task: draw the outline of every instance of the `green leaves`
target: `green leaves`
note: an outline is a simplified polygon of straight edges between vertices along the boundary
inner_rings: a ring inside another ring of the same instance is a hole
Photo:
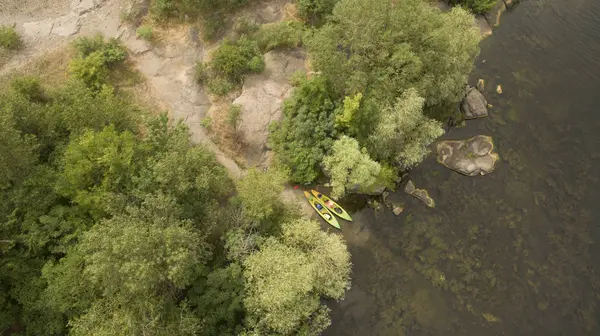
[[[328,325],[328,319],[323,317],[324,312],[320,307],[320,296],[340,299],[349,283],[350,256],[339,236],[322,232],[315,221],[297,220],[282,225],[282,239],[269,238],[261,247],[259,251],[251,255],[244,261],[247,296],[244,302],[249,315],[247,320],[250,327],[256,332],[269,334],[278,333],[286,335],[291,334],[299,328],[309,330],[312,323],[318,318],[317,332]]]
[[[423,115],[423,110],[424,99],[418,95],[416,90],[409,88],[393,106],[388,107],[382,112],[380,121],[368,142],[369,150],[376,158],[397,164],[404,169],[409,168],[422,161],[428,153],[427,147],[438,137],[444,133],[441,123]]]
[[[409,0],[396,2],[373,0],[341,0],[336,4],[331,21],[306,38],[306,43],[311,53],[312,64],[327,77],[338,91],[346,96],[362,93],[369,97],[375,97],[383,103],[391,103],[400,94],[411,87],[415,87],[426,100],[427,105],[460,99],[466,77],[471,69],[474,58],[478,52],[479,35],[472,22],[472,16],[459,8],[455,9],[449,14],[442,14],[427,3],[421,1]]]
[[[333,142],[333,137],[337,134],[334,128],[335,122],[336,97],[332,92],[327,80],[319,75],[310,79],[298,79],[297,86],[293,92],[292,97],[285,101],[283,111],[284,117],[280,125],[274,124],[270,139],[271,143],[277,154],[277,158],[283,165],[291,170],[291,181],[310,183],[319,175],[318,165]]]
[[[101,90],[103,86],[107,84],[109,72],[110,68],[124,60],[126,56],[126,52],[116,39],[112,39],[105,43],[103,36],[99,34],[92,37],[80,37],[73,42],[73,48],[78,52],[78,57],[72,60],[69,66],[70,73],[76,78],[81,80],[90,88],[94,90]]]
[[[323,167],[326,173],[330,176],[331,180],[330,184],[333,188],[331,194],[333,198],[340,198],[345,194],[346,190],[357,186],[366,189],[375,183],[381,169],[380,164],[372,160],[366,151],[359,148],[358,142],[354,139],[343,135],[342,137],[334,142],[332,147],[331,154],[323,158]]]

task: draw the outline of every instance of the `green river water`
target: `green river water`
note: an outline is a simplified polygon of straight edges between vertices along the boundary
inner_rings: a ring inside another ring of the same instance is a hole
[[[331,303],[332,324],[325,335],[600,335],[600,0],[524,0],[512,11],[503,15],[501,26],[483,42],[471,81],[473,86],[479,77],[486,80],[486,96],[493,107],[488,118],[468,121],[467,127],[451,130],[443,139],[464,139],[478,134],[491,135],[501,158],[494,172],[486,176],[465,177],[444,168],[431,157],[409,174],[418,188],[426,188],[437,204],[434,209],[399,191],[390,197],[407,204],[401,216],[394,216],[388,208],[377,212],[367,207],[354,214],[355,222],[346,224],[341,228],[353,257],[353,284],[344,301]],[[503,95],[495,93],[497,84],[502,84]]]

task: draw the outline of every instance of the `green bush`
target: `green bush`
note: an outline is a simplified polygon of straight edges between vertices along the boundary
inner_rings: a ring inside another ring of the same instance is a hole
[[[331,13],[335,5],[339,0],[297,0],[297,5],[300,15],[309,20],[318,22],[322,21],[325,17]]]
[[[210,70],[209,66],[205,63],[201,62],[197,62],[195,66],[194,75],[195,81],[199,84],[203,84],[209,79],[210,75]]]
[[[483,14],[488,12],[494,7],[498,0],[449,0],[450,5],[460,5],[471,10],[474,14]]]
[[[154,39],[154,33],[152,27],[147,25],[141,25],[136,31],[137,36],[147,41],[153,41]]]
[[[235,84],[225,78],[219,77],[211,78],[207,81],[207,91],[212,94],[219,96],[223,96],[232,91],[236,86]]]
[[[242,83],[245,74],[253,72],[261,72],[264,68],[264,59],[256,42],[250,39],[246,36],[242,36],[239,40],[232,42],[226,38],[213,55],[212,60],[208,66],[198,64],[196,70],[196,78],[198,82],[207,81],[209,92],[220,96],[226,94]]]
[[[310,79],[302,78],[296,78],[296,86],[291,97],[284,102],[283,113],[283,119],[280,124],[273,124],[271,131],[270,142],[277,155],[277,160],[291,171],[291,180],[295,182],[309,183],[315,180],[319,174],[319,166],[326,152],[330,149],[337,134],[334,126],[337,97],[333,92],[327,80],[323,77],[318,76]]]
[[[223,77],[235,83],[241,83],[244,75],[250,72],[261,72],[264,68],[264,60],[259,48],[257,42],[243,35],[238,41],[232,42],[226,38],[215,52],[211,64],[211,69],[215,72],[217,76]]]
[[[259,47],[263,53],[278,48],[291,48],[299,46],[302,40],[302,36],[304,32],[304,25],[298,21],[284,21],[281,22],[263,25],[254,35],[254,37],[257,41]]]
[[[201,18],[203,25],[203,33],[205,38],[209,40],[214,40],[223,31],[226,26],[229,14],[233,11],[247,4],[249,0],[156,0],[152,0],[150,11],[155,18],[162,20],[173,18],[177,18],[180,20]]]
[[[234,130],[237,129],[238,124],[241,118],[242,108],[242,106],[237,104],[233,104],[229,107],[228,111],[227,120],[228,123]]]
[[[0,28],[0,47],[13,50],[19,48],[21,44],[21,40],[19,36],[15,30],[11,27],[2,25]]]
[[[73,47],[77,52],[78,56],[69,63],[69,72],[76,78],[81,80],[89,87],[95,90],[99,90],[108,81],[109,70],[117,64],[123,61],[127,55],[125,50],[116,39],[111,39],[107,42],[100,34],[93,37],[83,37],[76,39],[73,43]]]

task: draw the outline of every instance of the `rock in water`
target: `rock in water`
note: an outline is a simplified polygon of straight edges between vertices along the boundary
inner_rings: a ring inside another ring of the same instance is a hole
[[[403,212],[404,208],[404,206],[400,204],[393,206],[393,211],[394,215],[398,216]]]
[[[414,183],[410,180],[406,183],[404,190],[407,193],[419,199],[425,203],[428,206],[432,208],[435,207],[435,202],[429,195],[426,189],[419,189],[415,187]]]
[[[482,93],[475,88],[471,87],[467,89],[467,94],[463,101],[461,105],[461,109],[464,115],[465,119],[472,119],[476,118],[485,117],[488,115],[487,107],[487,102]]]
[[[493,171],[496,162],[499,158],[498,154],[493,152],[494,148],[493,142],[490,136],[479,135],[466,140],[450,141],[443,141],[436,144],[437,156],[437,161],[447,167],[460,173],[468,176],[483,175],[487,174]]]
[[[485,81],[482,79],[478,79],[478,81],[476,87],[479,92],[484,93],[485,89]]]

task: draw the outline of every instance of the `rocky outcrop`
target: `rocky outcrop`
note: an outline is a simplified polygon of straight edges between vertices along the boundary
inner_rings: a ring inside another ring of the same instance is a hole
[[[424,202],[426,205],[432,208],[435,207],[435,202],[429,195],[426,189],[419,189],[415,187],[414,183],[410,180],[409,179],[405,185],[404,191],[409,194]]]
[[[472,87],[468,87],[466,95],[461,104],[461,109],[466,120],[467,119],[473,119],[482,117],[486,117],[488,115],[487,106],[487,102],[485,98],[480,91]]]
[[[265,54],[265,69],[263,73],[249,76],[245,80],[242,94],[232,103],[242,106],[241,120],[239,130],[245,146],[244,157],[250,166],[260,164],[265,160],[269,130],[268,129],[270,123],[281,118],[283,100],[291,94],[292,87],[289,83],[289,77],[295,72],[304,70],[304,55],[301,51],[285,52],[272,51]]]
[[[494,152],[494,145],[491,137],[482,135],[479,135],[466,140],[450,141],[443,141],[436,144],[437,156],[437,161],[445,166],[462,174],[469,176],[484,175],[493,171],[496,162],[499,158],[498,154]]]
[[[498,0],[497,3],[494,8],[492,8],[489,12],[485,14],[485,17],[490,26],[494,27],[498,27],[500,24],[500,20],[501,16],[506,10],[506,6],[504,0]]]

